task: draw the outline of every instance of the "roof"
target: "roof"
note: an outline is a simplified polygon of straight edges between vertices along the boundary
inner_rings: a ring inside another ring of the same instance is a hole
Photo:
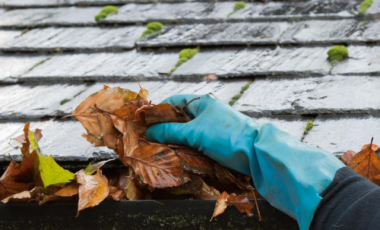
[[[239,94],[233,107],[260,122],[271,122],[307,143],[338,154],[349,149],[357,151],[373,137],[380,138],[380,31],[380,0],[375,0],[365,16],[358,18],[357,13],[361,1],[349,0],[324,0],[249,2],[244,9],[239,10],[231,15],[235,2],[198,0],[163,0],[159,2],[148,0],[0,0],[0,162],[9,162],[9,155],[20,160],[20,154],[12,145],[11,138],[21,134],[24,123],[31,122],[33,127],[43,129],[44,136],[41,140],[41,148],[45,154],[51,154],[60,161],[84,161],[117,157],[110,149],[93,147],[79,135],[85,131],[79,122],[72,119],[59,119],[65,115],[70,114],[79,103],[90,94],[102,88],[103,84],[138,90],[137,82],[150,91],[152,102],[158,103],[168,96],[183,93],[200,94],[213,93],[226,103]],[[336,44],[347,45],[351,56],[332,68],[327,55],[328,48]],[[199,47],[201,51],[170,74],[179,59],[178,54],[181,49]],[[165,24],[160,35],[140,39],[146,24],[155,21]],[[118,13],[96,23],[94,17],[106,4],[120,7]],[[308,121],[314,121],[314,127],[304,136],[304,131]],[[251,82],[249,88],[241,93],[242,87]]]

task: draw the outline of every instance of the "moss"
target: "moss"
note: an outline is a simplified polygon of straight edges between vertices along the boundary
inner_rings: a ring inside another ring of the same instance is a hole
[[[239,94],[236,95],[232,97],[233,98],[229,101],[229,105],[231,105],[231,106],[235,104],[237,100],[241,98],[241,97],[244,93],[250,86],[252,83],[253,82],[248,82],[246,85],[242,86],[241,90],[240,90]]]
[[[159,34],[160,34],[163,27],[163,24],[159,22],[150,22],[152,23],[148,23],[146,27],[147,28],[142,34],[141,38],[142,38],[148,35]]]
[[[47,61],[51,59],[53,56],[51,56],[47,58],[40,61],[31,67],[29,70],[30,71],[39,66],[43,64]]]
[[[63,105],[72,100],[70,99],[66,98],[60,101],[60,105]]]
[[[95,16],[95,20],[98,21],[101,19],[106,18],[109,14],[113,14],[118,12],[118,8],[114,6],[109,6],[111,5],[103,7],[101,11]]]
[[[303,135],[307,135],[312,128],[314,124],[313,125],[313,121],[308,121],[304,130],[304,131]]]
[[[239,1],[235,3],[233,11],[227,16],[229,16],[233,14],[239,10],[243,9],[244,7],[245,9],[246,3],[243,1]]]
[[[348,47],[342,46],[335,46],[331,48],[330,48],[327,53],[329,57],[329,59],[332,65],[336,65],[336,64],[349,56],[349,52],[347,48]]]
[[[179,56],[179,60],[176,64],[175,67],[173,67],[169,73],[170,76],[180,65],[181,65],[190,59],[199,52],[199,48],[195,48],[193,49],[184,49],[180,51]]]
[[[359,9],[359,15],[362,16],[366,15],[366,13],[370,6],[372,5],[373,1],[374,0],[366,0],[362,2]]]

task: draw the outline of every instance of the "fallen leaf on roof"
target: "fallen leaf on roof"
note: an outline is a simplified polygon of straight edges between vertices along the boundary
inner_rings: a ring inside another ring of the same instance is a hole
[[[227,202],[229,194],[227,192],[223,192],[218,198],[216,202],[215,208],[212,216],[210,220],[210,222],[216,217],[224,212],[228,206],[228,204]]]
[[[351,162],[352,159],[356,153],[354,151],[350,150],[349,150],[345,152],[344,152],[341,158],[342,162],[346,164],[346,165]]]
[[[351,168],[360,175],[377,184],[380,185],[380,161],[373,148],[372,143],[373,139],[372,137],[371,143],[365,146],[360,152],[353,156],[351,160],[347,165],[347,166]]]

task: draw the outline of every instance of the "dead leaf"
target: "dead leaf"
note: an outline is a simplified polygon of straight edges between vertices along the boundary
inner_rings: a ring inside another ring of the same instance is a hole
[[[31,191],[23,191],[19,193],[15,194],[12,195],[0,201],[3,203],[7,203],[10,201],[16,201],[29,202],[34,200],[38,200],[42,197],[44,193],[44,189],[43,188],[38,186],[38,187],[33,188]]]
[[[341,160],[343,163],[347,165],[349,163],[350,163],[352,159],[356,153],[354,151],[350,150],[349,150],[345,152],[344,152],[341,158]]]
[[[89,175],[94,173],[104,165],[109,162],[112,161],[116,160],[114,159],[108,159],[110,160],[101,161],[94,164],[92,164],[90,163],[85,169],[86,173],[89,174]]]
[[[227,192],[223,192],[218,198],[216,202],[215,208],[212,216],[210,220],[210,222],[212,221],[214,217],[216,217],[221,214],[225,211],[228,205],[227,202],[229,194]]]
[[[192,119],[191,118],[187,116],[182,112],[175,108],[171,105],[167,103],[163,104],[160,104],[147,109],[145,112],[145,121],[148,126],[160,123],[169,122],[181,122],[181,123],[190,121]]]
[[[249,176],[248,179],[243,177],[236,177],[229,171],[220,165],[216,164],[215,165],[215,175],[219,178],[220,182],[225,183],[227,184],[232,183],[238,186],[239,188],[247,190],[255,190],[249,182],[250,180]]]
[[[108,181],[106,177],[103,175],[99,169],[97,169],[97,173],[94,175],[87,175],[84,169],[76,173],[77,182],[80,184],[79,189],[79,197],[78,210],[77,217],[80,211],[90,207],[93,207],[97,205],[107,197],[109,193]]]
[[[183,171],[182,165],[179,159],[173,150],[169,148],[164,145],[158,144],[147,145],[141,146],[134,150],[131,156],[125,156],[130,163],[136,173],[137,174],[142,177],[143,181],[148,184],[154,188],[162,188],[178,186],[190,181],[190,178],[187,173]]]
[[[190,148],[177,148],[179,149],[175,149],[175,151],[178,156],[183,164],[184,169],[200,175],[207,175],[212,176],[214,172],[214,168],[215,162],[213,161],[209,158],[204,155],[200,152]]]
[[[239,211],[239,212],[244,213],[244,211],[247,215],[248,216],[253,216],[253,209],[255,206],[255,204],[251,202],[250,201],[246,194],[237,195],[235,194],[230,194],[228,197],[227,203],[230,205],[234,205]]]
[[[373,149],[372,144],[372,139],[371,144],[367,145],[366,146],[366,147],[354,156],[347,166],[351,168],[355,171],[360,175],[377,184],[380,185],[380,161],[378,157]]]

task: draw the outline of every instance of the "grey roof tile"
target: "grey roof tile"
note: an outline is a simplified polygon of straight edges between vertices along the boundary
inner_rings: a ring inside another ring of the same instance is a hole
[[[314,120],[314,126],[306,136],[303,141],[312,145],[321,147],[321,148],[331,152],[340,153],[350,150],[358,152],[364,144],[370,143],[372,137],[374,137],[374,143],[378,143],[380,135],[380,118],[376,117],[355,117],[337,118],[322,116]]]
[[[234,7],[234,2],[191,2],[167,4],[168,3],[152,4],[127,4],[119,8],[119,13],[109,16],[101,22],[113,23],[133,23],[154,21],[167,22],[203,22],[231,20],[232,21],[287,19],[291,19],[295,17],[310,18],[346,18],[353,17],[359,2],[352,1],[317,0],[319,1],[295,2],[270,2],[266,4],[260,3],[247,3],[245,8],[229,16]],[[100,10],[100,7],[95,7],[79,8],[75,7],[67,8],[49,8],[12,10],[0,15],[0,27],[28,27],[52,25],[92,25],[96,24],[94,17]]]
[[[374,0],[370,8],[368,9],[367,14],[380,14],[380,1],[378,0]]]
[[[86,131],[78,121],[47,121],[45,122],[31,122],[31,129],[39,128],[42,129],[43,138],[39,142],[40,147],[44,155],[52,155],[55,159],[63,161],[85,161],[95,159],[117,158],[116,154],[111,150],[104,147],[96,148],[80,136]],[[10,139],[19,135],[22,133],[24,122],[0,122],[0,133],[5,133],[1,135],[0,144],[1,142],[0,149],[2,150],[0,154],[0,161],[9,161],[9,154],[15,159],[21,159],[21,155],[19,149],[13,148],[17,145],[9,145]]]
[[[0,27],[33,27],[37,26],[58,25],[96,25],[95,16],[101,9],[100,7],[79,8],[75,7],[68,8],[45,8],[27,9],[11,10],[4,13],[0,15]]]
[[[11,41],[16,38],[16,37],[21,35],[21,31],[9,30],[0,30],[0,47],[7,43],[7,42]]]
[[[27,72],[31,69],[36,65],[47,58],[47,56],[29,56],[11,55],[8,55],[4,56],[0,56],[0,81],[6,82],[9,81],[15,81],[15,77],[16,78],[23,74]]]
[[[129,79],[142,80],[146,78],[155,79],[160,78],[160,73],[168,73],[177,61],[177,54],[171,53],[167,54],[137,53],[135,50],[127,52],[119,53],[103,53],[81,54],[69,54],[57,55],[21,77],[23,81],[36,81],[41,80],[46,81],[73,80],[77,79],[82,80],[120,80]]]
[[[294,2],[290,1],[278,2],[259,3],[247,4],[245,8],[236,12],[229,17],[230,19],[239,20],[249,20],[262,19],[266,20],[275,19],[288,19],[300,17],[304,19],[313,18],[348,18],[353,17],[359,3],[355,1],[346,1],[324,0],[318,0],[314,1],[310,1]]]
[[[376,75],[380,74],[380,46],[348,46],[349,54],[349,58],[339,63],[332,71],[333,74],[356,75],[361,74],[365,75],[368,74]]]
[[[154,3],[154,0],[0,0],[0,6],[11,7],[59,7],[63,6],[82,5],[101,5],[118,4],[116,5],[131,3]],[[169,3],[178,2],[191,2],[202,1],[206,2],[210,0],[161,0],[158,2],[165,2]]]
[[[301,44],[324,43],[353,43],[357,42],[380,41],[380,33],[378,29],[380,25],[380,21],[361,21],[348,19],[346,20],[330,20],[328,21],[324,20],[302,21],[291,24],[293,25],[285,32],[280,41],[281,44]]]
[[[209,45],[224,45],[269,44],[276,44],[283,32],[287,29],[289,24],[285,22],[270,22],[268,23],[228,23],[206,24],[200,24],[180,25],[169,28],[160,35],[151,39],[148,38],[138,41],[137,45],[144,47],[180,46]]]
[[[327,52],[328,48],[324,47],[300,47],[298,48],[278,48],[273,50],[268,48],[252,49],[200,52],[183,64],[174,72],[173,77],[203,76],[209,74],[215,74],[219,77],[248,76],[261,75],[273,76],[277,75],[302,76],[319,75],[326,75],[331,67],[327,59]]]
[[[305,127],[307,123],[307,120],[303,119],[283,119],[275,118],[264,117],[260,118],[251,118],[255,121],[261,123],[271,123],[281,130],[288,133],[297,138],[300,139],[302,138]]]
[[[77,94],[87,87],[84,85],[53,84],[55,85],[36,85],[32,86],[20,85],[0,86],[0,119],[7,119],[27,118],[42,117],[47,115],[52,116],[56,115],[61,102],[66,99],[72,99]]]
[[[0,39],[3,33],[9,37],[13,36],[14,39],[9,39],[6,41],[1,41],[0,46],[0,50],[13,51],[44,51],[67,50],[83,51],[92,49],[96,51],[109,48],[110,49],[132,49],[136,40],[140,39],[142,32],[146,29],[142,27],[104,28],[87,27],[83,28],[54,28],[34,29],[21,36],[14,38],[18,31],[13,31],[9,35],[9,31],[0,31]]]
[[[253,115],[258,114],[330,114],[379,113],[380,111],[380,97],[375,96],[380,86],[380,78],[376,77],[367,77],[361,76],[357,77],[351,76],[327,76],[319,78],[288,79],[274,80],[256,80],[235,104],[234,108],[247,114]]]

